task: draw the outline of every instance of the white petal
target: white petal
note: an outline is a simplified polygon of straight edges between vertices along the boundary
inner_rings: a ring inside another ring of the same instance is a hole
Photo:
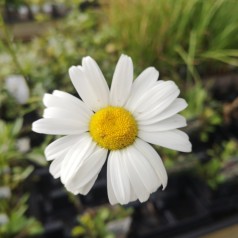
[[[117,151],[111,151],[109,155],[108,162],[107,172],[108,176],[107,181],[108,179],[108,188],[109,200],[111,204],[115,204],[115,201],[121,204],[126,204],[130,202],[130,182],[127,175],[125,171],[125,166],[124,161],[126,158],[122,156],[122,152],[119,150],[115,150]]]
[[[138,121],[139,128],[140,129],[138,130],[151,132],[156,131],[166,131],[179,128],[184,127],[187,125],[186,120],[184,117],[178,114],[175,115],[171,117],[155,123],[151,124],[144,125],[139,122]]]
[[[150,143],[165,147],[171,149],[183,152],[191,152],[191,148],[192,146],[186,133],[176,129],[174,130],[159,132],[151,132],[139,131],[138,137]]]
[[[130,193],[131,191],[130,196],[130,202],[132,202],[138,199],[131,184],[130,182],[130,191],[131,189]]]
[[[72,82],[75,88],[82,99],[93,111],[96,111],[103,107],[107,106],[108,104],[109,90],[106,82],[99,68],[96,63],[92,58],[88,57],[84,58],[82,63],[84,67],[78,66],[72,66],[69,70],[69,74]]]
[[[58,139],[49,144],[45,149],[45,155],[47,160],[49,161],[55,159],[62,156],[66,154],[69,149],[76,143],[79,141],[80,137],[81,136],[75,135],[68,135],[70,136],[65,136]]]
[[[55,179],[59,178],[60,177],[61,169],[61,165],[64,159],[63,155],[62,157],[56,159],[52,161],[52,162],[49,167],[49,171]]]
[[[61,98],[66,102],[72,104],[74,104],[81,108],[83,110],[87,112],[87,113],[91,113],[91,111],[86,105],[83,101],[76,97],[66,92],[61,91],[57,90],[54,90],[52,94],[53,95],[57,97]]]
[[[153,147],[146,142],[138,138],[135,142],[134,144],[137,149],[148,161],[151,165],[151,166],[154,170],[159,178],[162,185],[164,190],[167,185],[167,182],[168,178],[167,173],[165,169],[164,165],[160,157]]]
[[[69,190],[73,191],[73,193],[79,193],[85,195],[90,190],[94,183],[90,183],[96,180],[101,169],[106,160],[107,152],[107,150],[99,147],[98,146],[95,152],[94,152],[90,155],[86,157],[85,158],[82,163],[80,163],[75,174],[65,185],[65,187]]]
[[[64,92],[59,91],[55,91],[54,90],[53,95],[49,94],[45,94],[43,100],[45,106],[51,108],[51,107],[56,108],[60,108],[66,110],[70,113],[71,112],[73,112],[77,114],[81,117],[85,118],[85,120],[89,120],[93,113],[85,104],[84,102],[83,102],[79,99],[71,95]]]
[[[175,83],[171,81],[167,81],[165,82],[159,83],[148,91],[148,92],[141,96],[141,98],[131,104],[129,110],[140,120],[146,118],[151,117],[151,113],[155,113],[154,112],[158,113],[162,111],[170,105],[176,98],[179,94],[179,90]]]
[[[79,188],[74,188],[69,186],[69,185],[65,188],[69,191],[75,195],[80,194],[84,195],[88,194],[89,190],[90,191],[94,184],[97,178],[97,176],[95,176],[94,179],[90,180],[87,184]]]
[[[77,112],[73,111],[66,110],[61,108],[57,108],[51,107],[45,109],[43,115],[44,118],[53,118],[57,119],[72,120],[77,121],[82,125],[83,125],[87,126],[89,122],[89,119],[81,115],[83,114],[78,114]]]
[[[108,159],[107,166],[107,190],[109,201],[111,205],[114,205],[118,203],[118,201],[115,194],[113,189],[111,180],[111,176],[113,176],[113,174],[111,173],[109,161]]]
[[[74,177],[77,171],[80,167],[86,158],[92,154],[95,151],[96,145],[92,140],[91,135],[90,137],[88,133],[84,133],[80,138],[78,142],[73,146],[71,148],[66,155],[61,167],[61,180],[63,184],[69,184],[69,183]]]
[[[39,133],[54,135],[61,135],[80,134],[87,131],[88,130],[88,126],[86,124],[82,124],[78,121],[75,120],[50,118],[43,118],[45,119],[40,119],[33,123],[32,126],[32,130]]]
[[[123,106],[126,102],[130,94],[132,85],[133,77],[133,64],[131,58],[125,55],[121,55],[121,56],[116,66],[111,86],[110,93],[110,104],[114,106]]]
[[[103,107],[108,106],[109,98],[109,88],[107,83],[100,69],[95,60],[88,56],[88,57],[83,58],[82,62],[83,70],[84,68],[85,77],[90,81],[92,86],[93,86],[95,91],[97,95],[97,99],[100,100],[101,104],[100,107]]]
[[[143,120],[143,119],[136,118],[139,124],[148,125],[161,121],[168,118],[185,109],[187,106],[188,105],[184,99],[180,98],[176,98],[172,103],[171,105],[170,105],[164,110],[160,113],[157,113],[156,111],[153,113],[151,113],[151,117]]]
[[[84,111],[84,113],[92,115],[92,112],[83,101],[76,97],[68,93],[62,91],[56,90],[54,90],[53,93],[53,95],[61,98],[65,101],[66,101],[71,104],[72,103],[74,103],[78,108],[79,106],[80,110]]]
[[[125,148],[123,151],[125,158],[125,168],[133,189],[137,197],[139,198],[140,202],[142,202],[146,201],[151,193],[157,190],[157,189],[161,184],[159,177],[158,177],[150,163],[147,160],[142,153],[139,152],[133,144],[132,146]]]
[[[152,67],[148,67],[150,68],[145,69],[134,81],[132,85],[131,93],[127,103],[126,102],[126,107],[130,108],[130,104],[138,100],[141,96],[142,95],[147,92],[147,90],[154,86],[155,86],[159,76],[159,72],[154,68]]]
[[[90,191],[94,184],[98,176],[95,176],[94,179],[91,180],[85,185],[76,191],[77,193],[75,194],[79,194],[79,193],[84,195],[88,194],[89,190]]]

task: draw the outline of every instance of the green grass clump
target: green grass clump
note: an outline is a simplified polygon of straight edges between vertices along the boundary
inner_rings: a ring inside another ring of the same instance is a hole
[[[222,70],[226,70],[228,65],[238,66],[238,33],[238,6],[237,1],[233,0],[175,0],[134,0],[130,1],[122,0],[111,1],[106,10],[109,19],[109,23],[114,32],[116,41],[120,48],[133,57],[142,68],[148,65],[161,66],[159,67],[167,76],[174,76],[174,72],[178,72],[185,71],[187,78],[199,78],[200,72],[208,74],[216,72],[219,67]]]

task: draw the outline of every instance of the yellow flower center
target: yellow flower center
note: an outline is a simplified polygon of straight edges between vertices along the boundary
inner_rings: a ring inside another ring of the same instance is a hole
[[[135,141],[138,131],[137,124],[134,118],[131,113],[122,107],[117,107],[109,106],[104,108],[103,108],[96,112],[91,118],[89,125],[89,130],[92,137],[95,142],[100,146],[107,149],[112,150],[116,150],[121,149],[130,145]]]

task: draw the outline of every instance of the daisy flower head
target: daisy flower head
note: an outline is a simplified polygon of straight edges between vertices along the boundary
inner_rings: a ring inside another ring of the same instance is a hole
[[[60,178],[67,190],[73,193],[86,195],[93,186],[103,165],[107,161],[107,188],[110,204],[126,204],[137,199],[141,202],[148,200],[149,196],[161,186],[165,188],[167,184],[167,174],[161,158],[150,143],[182,152],[191,152],[191,144],[187,135],[177,128],[186,126],[186,119],[178,113],[187,107],[186,101],[178,96],[180,92],[175,83],[171,81],[158,80],[159,72],[153,67],[146,68],[133,82],[133,64],[130,57],[122,54],[116,66],[110,90],[102,73],[96,62],[89,56],[83,58],[81,66],[73,66],[68,70],[72,82],[81,99],[62,91],[55,91],[51,94],[45,94],[43,102],[46,107],[42,118],[34,122],[32,128],[34,132],[56,135],[65,135],[47,146],[45,150],[46,159],[52,162],[49,169],[54,178]]]

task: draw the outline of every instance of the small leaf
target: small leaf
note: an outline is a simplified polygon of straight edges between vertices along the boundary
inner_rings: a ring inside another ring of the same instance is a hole
[[[80,226],[77,226],[73,228],[71,233],[73,237],[74,236],[79,236],[85,234],[85,230],[84,227]]]

